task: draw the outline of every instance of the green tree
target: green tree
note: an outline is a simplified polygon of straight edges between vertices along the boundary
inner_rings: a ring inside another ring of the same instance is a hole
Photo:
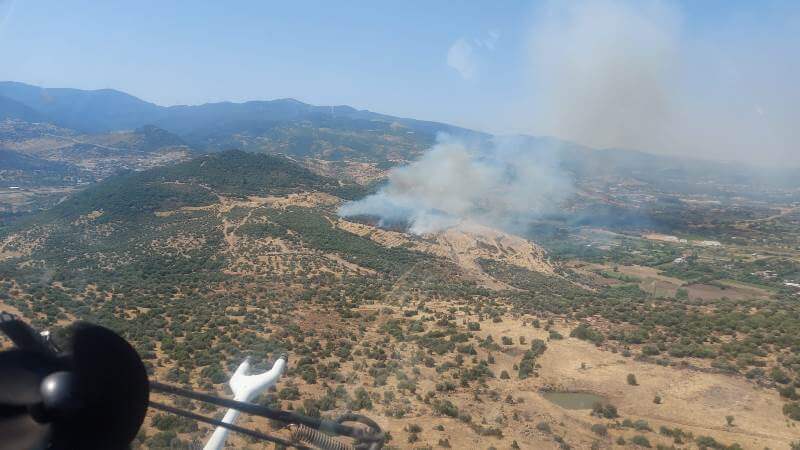
[[[637,435],[632,438],[631,442],[636,445],[647,448],[648,448],[652,447],[649,441],[645,436],[641,435]]]

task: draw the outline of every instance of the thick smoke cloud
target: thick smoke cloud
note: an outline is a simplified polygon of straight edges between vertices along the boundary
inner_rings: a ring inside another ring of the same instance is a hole
[[[530,95],[509,114],[514,129],[553,136],[600,148],[623,148],[710,159],[737,160],[759,163],[799,164],[800,116],[800,86],[796,81],[800,73],[800,39],[796,39],[800,24],[800,6],[795,2],[770,2],[749,8],[751,14],[706,19],[700,30],[697,24],[703,20],[691,15],[676,2],[652,0],[585,0],[572,2],[550,1],[538,10],[532,25],[526,54]],[[771,32],[763,33],[764,23],[771,23]],[[702,14],[703,7],[692,8],[692,14]]]
[[[712,32],[687,31],[687,19],[676,3],[656,0],[566,0],[545,2],[535,15],[524,57],[520,62],[530,68],[524,85],[510,87],[518,101],[509,101],[500,115],[508,125],[497,128],[557,137],[600,148],[623,148],[709,159],[742,160],[760,163],[800,164],[800,108],[800,69],[800,40],[796,36],[800,14],[783,16],[773,11],[754,18],[707,26]],[[444,137],[421,160],[391,172],[387,185],[376,194],[341,207],[341,215],[375,215],[385,222],[410,222],[413,233],[433,232],[470,220],[512,231],[534,217],[547,212],[571,193],[569,179],[544,154],[558,154],[529,147],[525,139],[496,139],[488,146]],[[473,74],[475,68],[467,57],[448,61],[464,73]],[[770,35],[749,32],[763,27],[759,20],[777,24]],[[795,14],[800,8],[789,6]]]
[[[434,232],[454,226],[463,221],[471,221],[511,230],[532,218],[549,210],[572,192],[568,178],[557,168],[557,161],[547,160],[551,152],[533,151],[527,139],[501,138],[481,144],[440,134],[437,144],[419,160],[391,171],[386,185],[378,193],[345,205],[338,211],[345,217],[361,215],[378,216],[383,223],[410,222],[410,231],[419,234]]]

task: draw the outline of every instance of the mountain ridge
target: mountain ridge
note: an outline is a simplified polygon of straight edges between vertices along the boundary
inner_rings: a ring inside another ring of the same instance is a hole
[[[46,88],[13,81],[0,81],[0,95],[26,106],[59,122],[65,122],[71,128],[89,132],[110,131],[127,128],[134,128],[148,124],[160,125],[160,123],[175,124],[180,128],[180,120],[186,120],[187,115],[217,114],[224,113],[250,114],[254,112],[269,113],[273,120],[282,120],[315,114],[343,115],[357,119],[368,119],[386,121],[394,121],[423,128],[437,127],[473,133],[481,133],[475,131],[443,123],[391,116],[345,105],[316,106],[291,98],[284,98],[269,100],[253,100],[242,102],[212,102],[195,105],[183,105],[163,106],[143,100],[119,90],[111,89],[85,90],[70,88]],[[111,119],[76,127],[73,119],[70,114],[80,107],[69,108],[65,105],[58,106],[62,102],[79,100],[79,106],[91,106],[94,101],[96,106],[105,108],[127,106],[135,109],[115,120]],[[137,113],[148,114],[147,118],[135,115]],[[135,127],[131,125],[139,122]]]
[[[22,103],[8,97],[0,96],[0,117],[21,120],[32,122],[42,120],[42,116],[32,108]]]
[[[373,172],[382,172],[391,167],[416,160],[437,142],[437,136],[442,133],[465,137],[479,148],[493,140],[508,139],[446,124],[391,116],[346,106],[316,106],[294,99],[256,100],[239,103],[223,102],[192,105],[160,106],[112,89],[89,91],[66,88],[43,88],[15,82],[0,82],[0,94],[21,107],[30,109],[57,125],[78,130],[101,130],[106,133],[123,129],[141,130],[153,125],[177,136],[173,139],[202,152],[213,152],[234,148],[256,153],[281,154],[306,162],[306,167],[321,167],[320,160],[338,163],[364,163],[372,166],[363,168],[341,164],[339,176],[348,179],[375,179]],[[697,181],[709,178],[716,184],[712,188],[756,182],[765,186],[800,187],[791,169],[753,168],[744,164],[697,160],[623,149],[598,149],[549,137],[515,136],[534,152],[544,157],[557,158],[563,169],[578,178],[610,177],[648,183],[679,191],[685,190],[685,179],[691,178],[695,188],[708,189]]]

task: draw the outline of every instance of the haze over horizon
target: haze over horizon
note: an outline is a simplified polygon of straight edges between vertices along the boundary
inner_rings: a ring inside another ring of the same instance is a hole
[[[627,148],[655,153],[771,164],[800,164],[797,150],[800,90],[797,86],[800,44],[795,37],[800,26],[800,7],[792,2],[706,2],[601,0],[573,2],[516,2],[497,9],[462,4],[456,11],[443,4],[428,5],[420,15],[421,4],[371,5],[344,4],[334,12],[320,8],[313,2],[297,6],[244,3],[234,9],[211,3],[188,6],[141,3],[119,6],[56,2],[26,3],[0,0],[0,50],[7,56],[1,78],[42,86],[88,89],[113,88],[160,105],[295,98],[316,105],[346,105],[392,115],[444,122],[497,134],[517,133],[552,136],[599,148]]]

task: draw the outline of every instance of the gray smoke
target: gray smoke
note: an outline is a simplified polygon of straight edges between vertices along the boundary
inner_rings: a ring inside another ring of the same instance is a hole
[[[750,16],[729,14],[717,17],[699,32],[680,3],[666,0],[583,0],[546,2],[538,10],[530,30],[526,59],[528,70],[528,96],[516,106],[509,120],[514,129],[554,136],[598,148],[623,148],[703,158],[797,165],[800,161],[798,148],[800,112],[800,85],[796,81],[800,73],[800,41],[797,37],[800,23],[800,4],[796,2],[778,2],[762,8],[754,7]],[[770,23],[770,33],[763,33],[764,23]]]
[[[568,178],[559,170],[557,162],[549,158],[552,153],[533,149],[529,140],[520,138],[498,138],[483,144],[440,134],[436,144],[420,159],[406,166],[394,169],[390,172],[387,184],[377,193],[358,201],[346,204],[340,208],[339,214],[346,217],[362,215],[379,217],[383,224],[395,222],[410,222],[410,232],[420,234],[434,232],[468,221],[510,230],[549,210],[571,193],[571,185]]]
[[[677,92],[677,69],[679,61],[677,19],[672,11],[655,2],[645,1],[636,4],[624,1],[596,0],[576,2],[552,2],[540,13],[532,32],[530,51],[532,74],[538,96],[534,105],[537,125],[557,136],[599,147],[616,147],[646,149],[661,139],[675,110],[674,100]]]
[[[800,135],[800,91],[796,75],[800,66],[800,43],[791,19],[770,18],[777,24],[773,38],[747,32],[753,23],[727,25],[714,33],[699,36],[687,33],[678,3],[656,0],[587,0],[569,1],[545,1],[533,21],[523,63],[531,69],[521,89],[508,88],[521,104],[508,101],[502,114],[510,129],[571,140],[594,147],[625,148],[713,159],[730,159],[797,164]],[[487,146],[444,136],[422,159],[391,172],[387,185],[376,194],[341,207],[343,216],[372,215],[386,222],[410,221],[413,233],[433,232],[470,220],[511,231],[554,207],[571,193],[569,180],[545,154],[524,139],[496,139]]]

